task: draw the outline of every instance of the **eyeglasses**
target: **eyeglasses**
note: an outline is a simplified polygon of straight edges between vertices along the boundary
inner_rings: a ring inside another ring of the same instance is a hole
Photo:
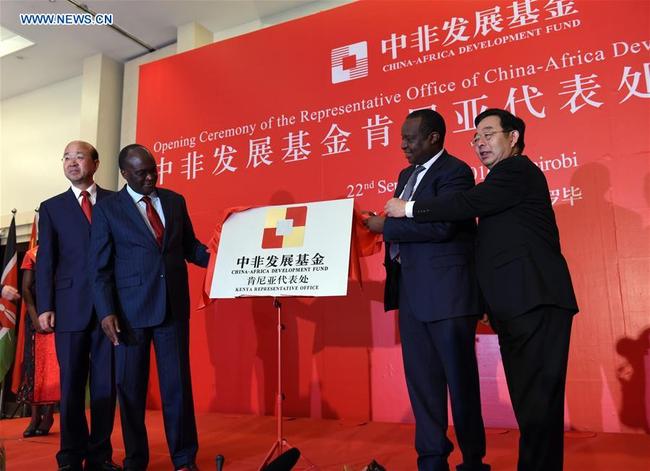
[[[486,142],[490,142],[495,134],[502,133],[509,133],[513,131],[507,131],[503,130],[501,131],[494,131],[483,133],[478,133],[478,131],[470,142],[470,146],[474,147],[478,145],[482,139]]]
[[[71,155],[67,155],[63,157],[62,157],[61,161],[64,162],[74,162],[72,161],[81,162],[86,160],[90,158],[89,157],[84,155],[77,155],[73,156]]]

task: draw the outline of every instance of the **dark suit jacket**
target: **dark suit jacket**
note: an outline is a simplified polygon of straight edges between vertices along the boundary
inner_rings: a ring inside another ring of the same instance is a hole
[[[543,173],[526,156],[514,156],[499,162],[489,173],[484,181],[468,191],[438,198],[416,200],[413,213],[416,221],[463,220],[469,217],[479,217],[476,258],[479,282],[491,315],[498,319],[509,319],[541,305],[554,305],[575,313],[578,309],[567,264],[561,253],[558,230],[550,199],[547,183]]]
[[[39,314],[48,311],[56,311],[55,330],[61,332],[85,330],[93,316],[93,303],[88,262],[91,226],[83,213],[79,203],[71,189],[47,200],[40,205],[39,214],[39,245],[38,262],[36,266],[36,301]],[[97,187],[97,204],[114,192]]]
[[[399,308],[399,277],[401,272],[406,297],[415,316],[422,321],[433,321],[457,317],[483,314],[474,266],[474,239],[476,228],[474,218],[468,217],[457,223],[443,222],[421,223],[405,218],[386,218],[383,234],[386,241],[399,242],[400,263],[390,259],[388,244],[386,245],[385,264],[387,275],[385,290],[385,310]],[[436,196],[453,194],[472,188],[474,184],[473,174],[468,165],[444,151],[424,175],[414,194],[412,199],[429,199]],[[395,197],[400,195],[415,166],[409,166],[400,172]]]
[[[122,190],[98,204],[94,209],[90,252],[95,306],[99,320],[112,313],[127,321],[132,328],[152,327],[162,323],[168,311],[177,319],[186,319],[189,315],[189,293],[186,260],[203,267],[207,266],[209,256],[204,245],[196,239],[184,199],[181,195],[167,189],[157,189],[165,218],[165,229],[162,250],[157,244],[153,235],[143,219],[125,186]]]

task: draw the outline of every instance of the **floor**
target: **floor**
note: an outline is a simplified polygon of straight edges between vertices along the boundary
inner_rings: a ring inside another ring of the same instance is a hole
[[[304,457],[317,466],[309,469],[309,462],[302,459],[294,469],[298,471],[308,469],[327,471],[359,471],[374,458],[389,471],[415,470],[415,453],[412,448],[414,426],[409,424],[361,423],[338,420],[284,419],[284,435],[292,445],[300,449]],[[219,414],[205,414],[197,417],[200,447],[197,463],[202,471],[216,469],[215,458],[219,453],[225,457],[224,471],[256,471],[276,439],[276,420],[272,417]],[[620,434],[568,432],[566,436],[565,471],[650,471],[650,435]],[[58,418],[48,437],[22,439],[22,433],[29,419],[0,420],[0,442],[4,443],[8,471],[37,470],[56,470],[55,455],[59,441]],[[487,429],[488,452],[486,462],[490,463],[495,471],[516,471],[517,430]],[[162,417],[159,411],[147,411],[147,424],[151,452],[150,471],[172,469],[165,443]],[[114,460],[121,463],[124,452],[118,420],[113,434]],[[456,448],[450,457],[451,467],[459,462],[459,454]]]

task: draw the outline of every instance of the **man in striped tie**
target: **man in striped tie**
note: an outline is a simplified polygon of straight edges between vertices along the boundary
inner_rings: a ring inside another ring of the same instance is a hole
[[[127,183],[121,191],[97,205],[93,214],[90,259],[95,305],[105,334],[116,347],[116,381],[126,455],[124,469],[146,470],[149,459],[148,442],[144,419],[150,360],[150,347],[153,342],[157,362],[166,436],[174,468],[181,470],[196,469],[195,461],[198,445],[191,385],[189,355],[189,291],[186,261],[203,267],[207,266],[209,257],[206,248],[195,236],[184,198],[178,193],[156,187],[157,165],[150,151],[142,145],[132,144],[122,149],[119,155],[120,170]]]
[[[443,222],[420,224],[408,219],[372,216],[365,222],[372,232],[382,233],[386,244],[385,264],[387,275],[385,290],[385,310],[399,309],[399,324],[406,381],[416,424],[415,446],[418,456],[418,471],[449,471],[447,458],[454,447],[447,436],[447,393],[449,389],[456,437],[463,457],[463,463],[457,466],[458,470],[485,471],[491,468],[482,462],[485,453],[485,438],[480,402],[478,373],[474,346],[477,321],[483,312],[474,267],[474,240],[476,227],[473,218],[455,223]],[[410,165],[399,174],[395,197],[407,201],[413,199],[458,192],[474,187],[473,172],[467,164],[447,153],[444,147],[446,127],[441,114],[429,109],[421,109],[408,115],[402,127],[401,147]]]

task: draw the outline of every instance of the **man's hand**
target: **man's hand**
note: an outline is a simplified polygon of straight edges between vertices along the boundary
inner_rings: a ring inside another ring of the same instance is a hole
[[[405,217],[405,209],[406,201],[402,200],[398,198],[392,198],[385,204],[385,211],[388,217],[400,218]]]
[[[1,297],[10,301],[15,301],[19,299],[20,299],[20,295],[18,291],[15,287],[7,285],[3,285],[1,293]]]
[[[377,233],[383,233],[384,224],[386,218],[383,216],[372,215],[363,221],[364,225],[372,232]]]
[[[109,314],[109,315],[103,318],[101,322],[101,326],[105,334],[109,339],[114,346],[119,345],[118,335],[121,331],[120,330],[118,321],[117,316],[113,314]]]
[[[38,318],[39,323],[41,330],[45,333],[50,333],[54,331],[55,321],[55,311],[47,311],[40,314]]]

